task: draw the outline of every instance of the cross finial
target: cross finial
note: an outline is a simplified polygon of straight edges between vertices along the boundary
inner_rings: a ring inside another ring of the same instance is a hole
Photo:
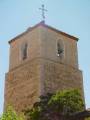
[[[41,8],[39,8],[42,12],[42,16],[44,22],[45,19],[45,11],[46,13],[47,9],[45,9],[45,7],[43,3]]]

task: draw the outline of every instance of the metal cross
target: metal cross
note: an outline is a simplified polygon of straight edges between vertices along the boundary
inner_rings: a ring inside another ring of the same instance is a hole
[[[42,17],[44,21],[45,19],[45,11],[46,13],[47,9],[46,10],[44,4],[42,4],[42,8],[38,8],[42,11]]]

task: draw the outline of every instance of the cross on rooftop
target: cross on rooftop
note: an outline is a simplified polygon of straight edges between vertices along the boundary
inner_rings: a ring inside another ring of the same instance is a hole
[[[45,19],[45,11],[46,13],[47,9],[45,9],[45,7],[43,3],[41,8],[39,8],[42,12],[42,17],[44,21]]]

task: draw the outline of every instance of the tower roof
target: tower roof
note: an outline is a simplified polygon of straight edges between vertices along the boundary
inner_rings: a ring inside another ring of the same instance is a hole
[[[27,31],[24,32],[14,38],[9,41],[9,44],[14,41],[18,39],[16,38],[18,38],[26,34],[26,33],[31,31],[39,26],[42,26],[52,30],[65,36],[74,40],[78,41],[78,38],[74,36],[70,35],[69,34],[59,30],[44,23],[46,22],[42,21],[41,22],[32,27],[28,28]]]

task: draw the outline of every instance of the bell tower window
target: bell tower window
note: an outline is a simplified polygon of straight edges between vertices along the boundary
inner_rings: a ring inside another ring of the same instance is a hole
[[[62,40],[58,40],[57,45],[57,56],[62,58],[64,55],[64,46]]]
[[[21,52],[22,54],[22,60],[25,60],[27,58],[27,54],[28,44],[26,43],[24,44],[23,44]]]

